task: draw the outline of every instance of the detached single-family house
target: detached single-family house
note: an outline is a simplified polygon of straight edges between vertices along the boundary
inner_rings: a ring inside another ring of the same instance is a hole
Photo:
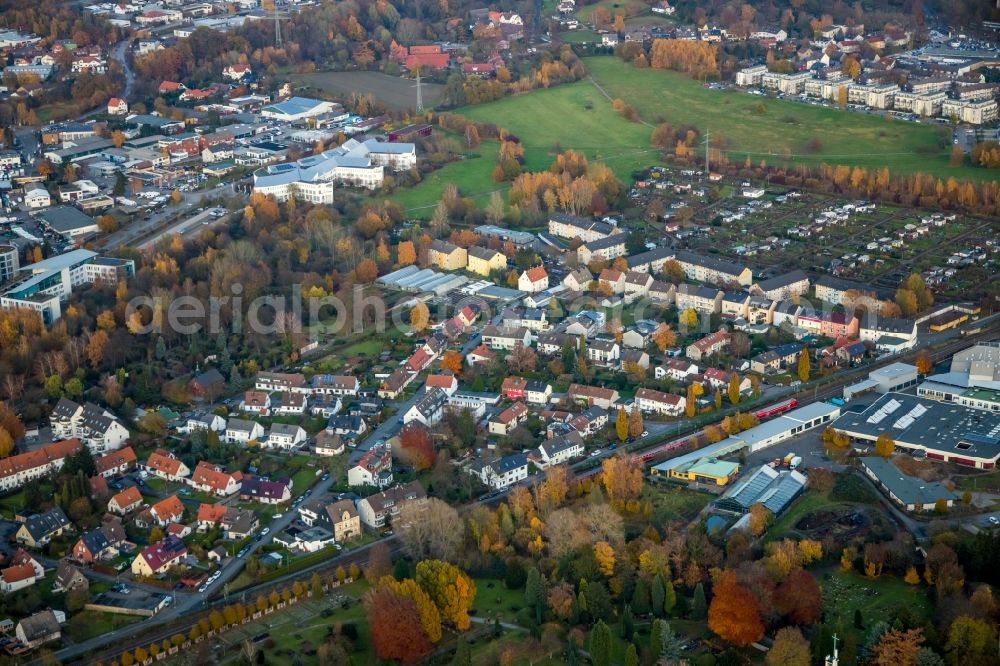
[[[198,490],[218,496],[225,497],[232,495],[239,491],[243,478],[242,472],[226,472],[222,466],[214,465],[206,461],[199,461],[193,473],[189,482],[192,487]]]
[[[95,470],[98,475],[105,478],[110,478],[118,474],[123,474],[136,466],[137,458],[135,453],[131,446],[128,446],[118,450],[110,452],[95,459]]]
[[[526,478],[528,474],[528,457],[522,453],[516,453],[495,460],[474,462],[468,467],[468,472],[479,479],[486,485],[498,490],[504,489],[515,483]]]
[[[392,482],[392,459],[391,452],[388,447],[376,445],[366,452],[353,466],[348,469],[348,486],[355,486],[366,485],[381,488],[389,486]]]
[[[128,104],[126,100],[116,97],[112,97],[107,104],[107,113],[110,115],[124,115],[128,114]]]
[[[263,426],[254,421],[236,418],[229,420],[226,430],[225,439],[227,443],[233,443],[246,444],[252,441],[260,442],[263,438],[265,434]]]
[[[528,293],[536,293],[548,289],[549,285],[549,277],[543,266],[539,266],[527,270],[521,273],[518,280],[518,289]]]
[[[171,523],[182,521],[184,512],[184,506],[180,499],[175,495],[171,495],[153,505],[150,510],[152,520],[159,526],[164,527]]]
[[[21,620],[16,626],[15,635],[19,644],[29,649],[33,649],[43,644],[61,639],[60,623],[53,610],[44,610]]]
[[[501,412],[489,420],[489,430],[490,434],[505,436],[509,435],[513,430],[527,419],[528,413],[527,406],[521,402],[516,402],[515,404]]]
[[[536,461],[541,467],[559,465],[583,454],[584,450],[583,435],[579,432],[573,431],[564,435],[545,440],[538,446]]]
[[[120,515],[124,515],[142,506],[144,499],[136,486],[131,486],[111,497],[108,503],[108,511]]]
[[[305,430],[299,426],[295,425],[275,423],[271,427],[266,440],[260,442],[263,447],[286,450],[294,448],[305,442],[307,438],[307,434]]]
[[[179,564],[187,554],[187,549],[183,541],[174,536],[168,536],[161,541],[144,548],[132,562],[131,570],[134,576],[151,577],[164,572]]]
[[[55,578],[53,581],[52,591],[56,593],[68,592],[77,589],[85,589],[89,588],[89,584],[83,573],[75,566],[66,560],[60,562]]]
[[[15,541],[20,544],[35,548],[46,545],[53,538],[73,529],[73,525],[69,520],[61,508],[57,506],[44,512],[30,515],[25,518],[15,534]]]
[[[728,347],[731,341],[731,334],[727,331],[723,329],[704,337],[688,346],[685,353],[687,357],[695,361],[699,361],[706,358],[720,353]]]
[[[610,409],[613,404],[618,401],[619,397],[618,391],[614,389],[576,384],[574,383],[569,386],[566,393],[566,399],[572,403],[600,407],[604,409]]]
[[[171,453],[162,449],[158,449],[150,455],[143,467],[145,471],[152,475],[165,480],[175,482],[184,480],[189,475],[191,470],[181,461]]]
[[[226,428],[226,419],[217,414],[205,412],[196,413],[189,417],[186,423],[186,432],[191,433],[197,431],[210,431],[218,433],[224,432]]]
[[[271,402],[269,393],[261,391],[250,390],[245,392],[244,397],[240,405],[240,410],[244,412],[260,415],[267,415],[271,408]]]

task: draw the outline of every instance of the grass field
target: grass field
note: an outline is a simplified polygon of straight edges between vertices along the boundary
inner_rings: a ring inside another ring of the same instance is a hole
[[[649,8],[646,4],[637,2],[628,2],[624,0],[599,0],[592,4],[588,4],[580,8],[576,13],[577,18],[582,22],[590,22],[595,11],[599,7],[603,7],[612,18],[620,11],[625,13],[626,17],[629,17],[644,13],[649,14]]]
[[[452,183],[457,186],[461,195],[475,199],[480,206],[485,205],[492,191],[506,188],[506,184],[497,184],[492,179],[492,172],[496,164],[498,146],[495,142],[485,141],[463,160],[453,162],[426,176],[422,182],[411,188],[400,188],[389,197],[414,217],[430,218],[446,184]]]
[[[842,623],[846,629],[856,631],[860,640],[863,633],[852,626],[856,609],[861,611],[863,624],[868,627],[880,620],[891,622],[897,612],[904,609],[921,619],[930,618],[931,605],[923,586],[910,586],[900,579],[885,575],[876,580],[870,580],[856,573],[846,573],[838,568],[822,576],[820,580],[827,620],[831,624]]]
[[[727,156],[741,164],[748,154],[755,162],[763,160],[772,165],[790,163],[855,165],[870,168],[888,167],[895,175],[921,171],[939,176],[979,180],[993,178],[988,170],[949,166],[949,128],[887,120],[877,117],[729,91],[707,89],[700,83],[676,72],[635,68],[612,56],[595,56],[584,59],[594,82],[587,80],[510,97],[488,104],[465,107],[458,112],[471,119],[504,127],[524,142],[526,171],[546,170],[557,152],[574,148],[592,161],[603,161],[627,184],[632,173],[659,162],[659,151],[650,148],[651,125],[662,119],[676,125],[693,125],[724,142]],[[493,182],[490,174],[496,163],[496,143],[484,142],[472,154],[433,173],[414,188],[400,189],[390,197],[415,217],[429,218],[446,182],[456,184],[463,196],[472,196],[481,206],[493,190],[506,188]],[[616,112],[598,85],[612,98],[620,98],[636,108],[645,122],[633,124]],[[339,72],[303,76],[341,77]],[[384,76],[399,88],[402,80]],[[817,146],[805,147],[814,138],[820,142]]]
[[[570,30],[559,33],[558,37],[564,42],[572,44],[600,43],[601,37],[594,31],[587,29],[580,29],[576,30]]]
[[[887,167],[895,173],[922,171],[941,176],[982,179],[992,177],[986,170],[948,166],[951,147],[950,130],[945,127],[885,120],[878,117],[729,91],[712,90],[677,72],[635,68],[612,56],[598,56],[585,59],[590,75],[613,97],[619,97],[636,108],[644,120],[655,123],[660,117],[674,124],[691,124],[727,141],[730,159],[742,161],[748,152],[755,161],[765,159],[772,164],[779,163],[786,148],[797,162],[859,165],[866,167]],[[815,137],[823,146],[813,154],[804,154],[805,143]]]
[[[526,170],[536,171],[548,168],[557,152],[571,148],[583,153],[590,159],[604,161],[623,179],[628,179],[632,171],[658,162],[658,152],[649,148],[651,129],[643,124],[630,122],[612,110],[610,103],[592,83],[584,81],[512,97],[488,104],[463,108],[461,113],[473,120],[498,124],[520,138],[525,145]]]
[[[754,161],[765,160],[770,164],[782,163],[786,150],[792,162],[842,164],[876,167],[887,166],[897,174],[919,170],[941,176],[981,179],[991,177],[988,171],[947,165],[951,146],[948,128],[886,120],[877,117],[750,95],[741,92],[706,89],[701,83],[676,72],[635,68],[612,56],[596,56],[585,59],[590,74],[611,97],[620,98],[633,105],[648,124],[663,119],[676,125],[692,124],[716,137],[723,137],[731,160],[742,162],[749,153]],[[554,147],[578,149],[590,159],[605,161],[624,179],[634,170],[657,162],[656,152],[649,149],[650,127],[627,121],[612,110],[609,100],[588,80],[462,109],[462,113],[473,120],[496,123],[517,135],[526,145],[526,164],[531,171],[549,166]],[[812,154],[805,153],[805,144],[815,137],[822,146]]]
[[[317,72],[295,75],[293,79],[297,85],[306,85],[330,94],[345,97],[354,92],[372,95],[394,110],[408,110],[416,107],[416,93],[415,82],[407,78],[392,76],[377,72],[354,71],[350,72]],[[444,85],[424,82],[422,86],[423,101],[427,108],[433,108],[439,101],[443,91]]]

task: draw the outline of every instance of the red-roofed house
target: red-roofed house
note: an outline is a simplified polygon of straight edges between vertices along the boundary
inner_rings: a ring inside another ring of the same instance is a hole
[[[181,539],[191,534],[192,530],[190,526],[178,523],[171,523],[166,528],[166,534]]]
[[[517,402],[493,418],[489,422],[489,433],[506,436],[519,425],[527,419],[528,413],[527,406],[521,402]]]
[[[30,565],[15,565],[5,568],[0,574],[0,589],[3,593],[8,594],[27,587],[34,585],[36,577],[34,568]]]
[[[239,80],[246,76],[250,75],[252,71],[251,67],[245,63],[238,63],[226,67],[223,72],[223,75],[227,78],[235,80]]]
[[[105,478],[109,478],[117,474],[122,474],[135,467],[137,460],[136,454],[130,445],[124,448],[112,451],[100,457],[95,460],[95,467],[97,474]]]
[[[159,86],[158,90],[160,94],[167,94],[180,92],[187,89],[182,83],[170,81],[163,81]]]
[[[23,548],[18,548],[15,552],[10,561],[10,565],[23,566],[29,566],[33,568],[36,578],[42,578],[45,574],[44,566],[27,551]]]
[[[524,271],[519,277],[518,282],[518,289],[525,292],[534,293],[548,289],[549,283],[548,275],[543,267],[539,266]]]
[[[504,398],[515,400],[520,400],[525,398],[528,381],[521,377],[510,376],[505,378],[502,384],[501,391]]]
[[[184,508],[183,504],[179,498],[175,495],[171,495],[153,505],[150,510],[152,519],[161,527],[173,522],[179,522],[183,519]]]
[[[423,348],[420,348],[409,357],[406,362],[405,367],[408,371],[416,373],[424,369],[433,359],[431,355]]]
[[[193,488],[220,496],[227,496],[239,492],[243,477],[242,472],[238,471],[231,473],[226,472],[222,467],[214,465],[206,461],[200,461],[196,467],[189,482]]]
[[[111,498],[108,503],[108,511],[114,513],[121,515],[125,515],[143,504],[143,497],[137,488],[133,486],[125,489]]]
[[[481,363],[488,363],[496,358],[496,353],[485,345],[479,345],[479,346],[466,355],[466,363],[470,366],[474,366]]]
[[[112,97],[109,101],[107,107],[107,111],[109,115],[126,115],[129,109],[127,101],[123,99],[115,97]]]
[[[168,570],[179,563],[187,554],[187,549],[184,543],[178,537],[168,536],[158,543],[148,546],[140,552],[138,556],[133,560],[131,568],[133,575],[150,577]]]
[[[79,450],[82,445],[80,439],[73,438],[47,445],[38,449],[0,459],[0,491],[6,491],[23,486],[31,480],[45,476],[61,468],[64,462],[65,458]]]
[[[210,504],[202,503],[199,507],[196,518],[197,522],[197,527],[199,531],[205,531],[215,526],[222,520],[226,513],[227,507],[221,504]]]
[[[158,449],[154,453],[150,455],[146,462],[143,466],[145,470],[157,477],[170,481],[181,481],[190,474],[190,470],[183,462],[176,458],[170,453],[162,449]]]
[[[437,374],[428,376],[425,385],[425,391],[429,392],[434,388],[440,388],[449,396],[453,395],[458,390],[458,380],[454,375],[448,374]]]

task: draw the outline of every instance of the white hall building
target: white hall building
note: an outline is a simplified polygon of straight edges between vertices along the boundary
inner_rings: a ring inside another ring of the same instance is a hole
[[[295,162],[271,165],[254,172],[254,191],[273,196],[280,201],[294,198],[317,204],[332,204],[334,189],[339,185],[377,189],[383,185],[385,167],[395,171],[406,171],[417,165],[415,144],[409,143],[384,142],[371,139],[361,142],[351,138],[342,145],[317,155],[307,156]]]

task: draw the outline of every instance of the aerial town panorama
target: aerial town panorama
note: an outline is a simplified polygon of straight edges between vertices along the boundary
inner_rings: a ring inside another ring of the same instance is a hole
[[[1000,3],[989,0],[89,0],[4,0],[0,19],[0,666],[98,665],[355,666],[1000,666],[1000,24]]]

